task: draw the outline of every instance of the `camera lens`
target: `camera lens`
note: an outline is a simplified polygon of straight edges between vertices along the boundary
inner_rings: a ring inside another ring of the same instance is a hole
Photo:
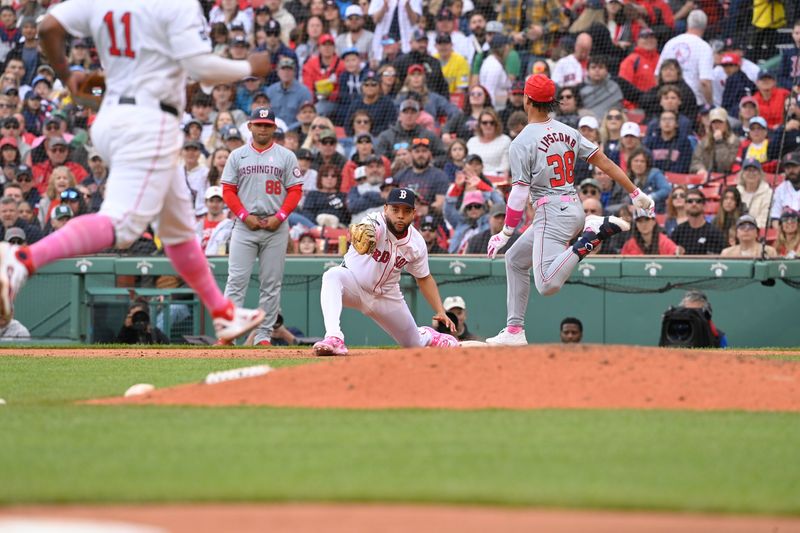
[[[670,342],[675,343],[684,343],[688,341],[692,338],[693,332],[692,324],[690,322],[683,320],[671,320],[667,326],[667,336]]]

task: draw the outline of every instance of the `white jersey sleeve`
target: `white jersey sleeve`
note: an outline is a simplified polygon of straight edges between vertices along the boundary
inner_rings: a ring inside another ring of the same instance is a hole
[[[208,26],[199,2],[176,2],[172,0],[168,2],[164,2],[167,20],[169,24],[169,45],[173,59],[177,60],[196,55],[211,53],[212,50]]]
[[[52,7],[49,12],[64,28],[70,34],[75,37],[83,38],[92,37],[90,19],[87,15],[91,10],[93,0],[71,0],[67,2],[62,2]]]

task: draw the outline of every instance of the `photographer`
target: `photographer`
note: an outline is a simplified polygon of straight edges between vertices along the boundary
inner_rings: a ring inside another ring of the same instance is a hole
[[[723,348],[728,347],[727,335],[712,322],[712,309],[705,292],[698,290],[691,290],[686,292],[678,307],[670,307],[663,316],[661,336],[659,346],[706,348],[710,347]]]
[[[152,325],[148,311],[148,304],[144,301],[136,301],[130,306],[123,325],[117,337],[117,342],[125,344],[169,344],[169,339],[160,329]]]

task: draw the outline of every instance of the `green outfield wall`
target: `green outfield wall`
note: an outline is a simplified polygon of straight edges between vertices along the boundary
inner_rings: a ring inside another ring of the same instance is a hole
[[[525,322],[529,342],[557,342],[559,322],[566,316],[575,316],[584,323],[586,343],[657,345],[662,314],[670,305],[676,305],[687,288],[705,289],[713,306],[715,323],[726,332],[732,347],[800,346],[800,261],[758,261],[744,260],[611,257],[584,260],[560,293],[544,298],[533,289]],[[58,339],[73,342],[108,341],[120,327],[131,295],[147,297],[151,303],[151,313],[175,340],[184,334],[199,335],[211,333],[210,320],[189,289],[156,290],[156,276],[175,274],[166,258],[90,257],[61,261],[46,267],[25,286],[16,303],[16,317],[31,330],[34,339]],[[482,337],[492,336],[506,324],[504,261],[465,256],[439,256],[430,258],[431,271],[439,284],[442,297],[458,295],[466,299],[469,329]],[[297,327],[309,336],[321,336],[324,332],[318,293],[323,272],[341,261],[336,256],[287,258],[280,308],[288,325]],[[370,320],[351,310],[344,310],[342,326],[350,345],[386,345],[394,342]],[[410,276],[404,275],[401,283],[409,306],[419,324],[429,323],[432,312]],[[210,262],[218,283],[223,288],[227,274],[226,258],[212,258]],[[258,300],[258,281],[253,275],[245,304],[255,306]],[[118,276],[136,276],[139,287],[132,289],[116,287]]]

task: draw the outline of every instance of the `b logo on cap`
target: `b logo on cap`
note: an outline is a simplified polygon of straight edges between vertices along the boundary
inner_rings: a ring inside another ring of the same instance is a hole
[[[400,190],[399,193],[399,198],[402,199],[406,199],[407,195],[407,192],[404,190]]]

